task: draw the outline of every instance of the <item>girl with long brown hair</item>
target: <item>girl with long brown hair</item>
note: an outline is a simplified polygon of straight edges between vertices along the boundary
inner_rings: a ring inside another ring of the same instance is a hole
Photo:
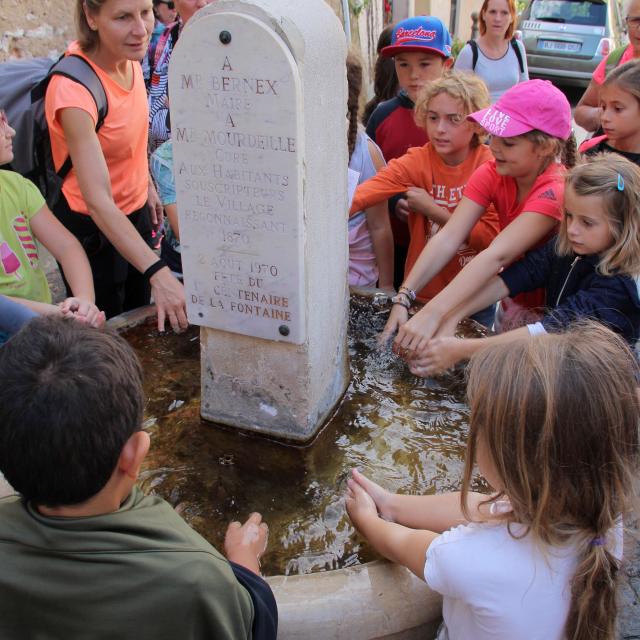
[[[619,571],[624,514],[628,513],[638,485],[640,399],[636,391],[637,361],[623,340],[601,325],[588,323],[568,333],[543,335],[534,340],[522,338],[512,343],[487,346],[471,359],[467,392],[471,410],[462,492],[427,496],[393,495],[356,471],[348,483],[346,507],[355,526],[383,556],[406,566],[443,597],[444,626],[437,638],[487,640],[523,638],[582,640],[613,640],[616,615],[616,579]],[[491,490],[490,496],[470,491],[475,463]]]

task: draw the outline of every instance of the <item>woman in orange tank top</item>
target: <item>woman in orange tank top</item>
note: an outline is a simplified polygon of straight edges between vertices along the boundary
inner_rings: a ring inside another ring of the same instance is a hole
[[[58,169],[69,156],[73,165],[63,184],[63,195],[54,212],[85,247],[93,272],[96,300],[109,316],[148,303],[152,293],[158,312],[158,328],[163,331],[166,319],[176,331],[187,327],[183,287],[150,248],[151,230],[161,208],[148,172],[147,155],[147,101],[140,63],[147,49],[154,22],[152,0],[76,0],[76,20],[79,40],[71,44],[67,52],[81,57],[90,64],[104,87],[108,102],[108,112],[103,124],[96,133],[97,108],[89,92],[82,85],[59,75],[51,79],[46,98],[46,112],[55,164]]]

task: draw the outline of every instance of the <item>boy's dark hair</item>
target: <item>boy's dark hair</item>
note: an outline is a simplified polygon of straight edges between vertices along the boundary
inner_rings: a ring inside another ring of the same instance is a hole
[[[71,320],[42,317],[33,320],[0,349],[0,470],[15,489],[27,500],[50,507],[78,504],[92,497],[106,485],[114,470],[123,447],[130,436],[141,428],[143,409],[142,371],[137,357],[130,346],[118,335],[89,328]]]

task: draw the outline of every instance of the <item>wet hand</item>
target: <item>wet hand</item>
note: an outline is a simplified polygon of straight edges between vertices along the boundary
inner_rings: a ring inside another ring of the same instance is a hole
[[[393,351],[406,360],[412,359],[416,354],[424,349],[429,341],[439,328],[440,322],[440,318],[430,311],[428,304],[400,327],[393,344]]]
[[[249,569],[259,574],[260,570],[259,560],[265,552],[268,541],[268,526],[262,519],[261,513],[253,512],[243,525],[238,520],[230,523],[225,534],[224,547],[225,553],[228,559]]]
[[[345,504],[347,512],[354,525],[358,530],[362,531],[368,520],[374,519],[378,519],[378,511],[375,503],[372,497],[354,479],[350,478],[347,482],[347,490],[345,496]]]
[[[463,340],[453,337],[446,337],[431,339],[425,348],[413,356],[408,362],[409,370],[415,375],[422,377],[437,375],[441,374],[451,368],[459,361],[465,357],[459,352],[463,346]]]
[[[408,310],[401,305],[393,305],[384,328],[377,338],[377,343],[380,348],[386,348],[389,342],[400,327],[407,322],[409,315]]]
[[[374,501],[378,514],[384,519],[390,521],[394,521],[391,504],[393,495],[382,487],[365,476],[357,469],[352,469],[352,480],[362,488]]]
[[[172,275],[169,269],[166,267],[161,269],[152,276],[150,281],[152,289],[152,295],[157,308],[158,318],[158,330],[162,332],[165,328],[165,323],[167,318],[173,330],[177,333],[188,328],[188,322],[186,314],[186,306],[184,288],[182,284]]]

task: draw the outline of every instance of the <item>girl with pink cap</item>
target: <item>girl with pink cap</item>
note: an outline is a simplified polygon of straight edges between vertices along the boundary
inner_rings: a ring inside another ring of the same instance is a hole
[[[571,131],[571,108],[565,96],[548,81],[532,80],[517,85],[506,92],[494,105],[468,116],[491,136],[490,148],[495,158],[477,169],[468,181],[461,201],[445,227],[429,241],[403,283],[399,295],[406,298],[395,303],[382,336],[386,338],[398,331],[393,347],[401,356],[409,360],[415,357],[434,335],[452,335],[455,328],[445,320],[453,311],[471,306],[488,281],[528,250],[541,244],[554,233],[562,216],[564,166],[575,164],[575,143]],[[413,302],[412,292],[425,286],[442,268],[465,241],[474,225],[491,204],[497,209],[501,231],[491,244],[466,265],[453,281],[409,320],[408,302]],[[539,290],[503,300],[499,314],[504,323],[512,322],[515,314],[544,306],[544,292]]]

